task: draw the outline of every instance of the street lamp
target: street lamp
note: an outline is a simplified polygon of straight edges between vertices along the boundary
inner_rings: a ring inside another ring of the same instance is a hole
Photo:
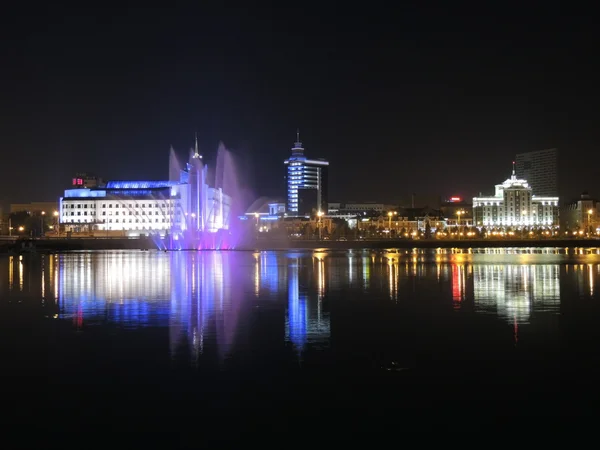
[[[318,211],[317,215],[318,217],[318,222],[319,236],[319,240],[321,240],[322,234],[321,228],[322,230],[321,223],[321,219],[324,214],[322,211]]]
[[[460,210],[456,212],[457,216],[457,233],[460,240],[460,216],[466,213],[464,212],[466,211]]]
[[[391,224],[392,216],[397,215],[397,213],[395,210],[394,212],[390,211],[388,213],[388,226],[389,236],[391,239]]]
[[[256,219],[256,229],[258,233],[259,223],[259,214],[258,212],[254,214],[254,215]]]
[[[44,231],[44,219],[46,212],[44,211],[42,211],[40,217],[40,238],[43,237]]]
[[[60,227],[59,220],[58,215],[59,217],[59,212],[55,210],[53,213],[54,219],[54,224],[57,236],[60,234]]]
[[[587,212],[588,214],[588,230],[592,229],[591,228],[591,216],[593,212],[593,209],[590,208]]]

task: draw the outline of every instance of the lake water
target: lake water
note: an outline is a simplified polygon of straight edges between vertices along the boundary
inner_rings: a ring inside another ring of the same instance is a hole
[[[373,432],[388,425],[421,428],[460,430],[468,419],[469,426],[490,427],[522,417],[572,427],[594,414],[600,377],[600,250],[594,249],[483,249],[479,250],[439,250],[228,252],[165,252],[117,251],[0,257],[0,333],[3,394],[20,396],[11,413],[13,423],[33,423],[44,430],[77,429],[180,431],[200,426],[213,431],[227,427],[223,439],[244,433],[300,433],[303,427],[321,427],[334,434],[348,430]]]

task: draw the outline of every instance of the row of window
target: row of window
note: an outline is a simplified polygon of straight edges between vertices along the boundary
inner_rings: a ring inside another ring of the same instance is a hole
[[[141,205],[134,203],[127,203],[129,204],[121,203],[103,203],[101,208],[114,208],[120,208],[118,207],[127,208],[133,208],[137,207],[146,208],[162,208],[173,207],[172,203],[167,204],[165,201],[161,203],[142,203]],[[96,208],[96,203],[86,204],[81,204],[63,203],[63,208],[79,209]]]

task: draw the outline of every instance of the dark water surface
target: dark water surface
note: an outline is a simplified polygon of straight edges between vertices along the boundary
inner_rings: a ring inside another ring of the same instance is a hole
[[[519,419],[553,426],[580,427],[596,414],[600,376],[600,255],[598,249],[492,249],[473,251],[447,250],[316,252],[102,252],[0,257],[0,329],[3,397],[11,402],[9,424],[22,424],[48,431],[210,431],[222,439],[262,433],[302,434],[305,428],[346,439],[361,431],[441,429],[456,431],[502,426]]]

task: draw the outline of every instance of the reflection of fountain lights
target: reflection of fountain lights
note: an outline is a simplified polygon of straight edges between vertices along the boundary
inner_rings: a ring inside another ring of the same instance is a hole
[[[588,275],[589,281],[588,279],[590,291],[590,296],[593,296],[594,292],[594,279],[593,268],[591,264],[588,264]]]

